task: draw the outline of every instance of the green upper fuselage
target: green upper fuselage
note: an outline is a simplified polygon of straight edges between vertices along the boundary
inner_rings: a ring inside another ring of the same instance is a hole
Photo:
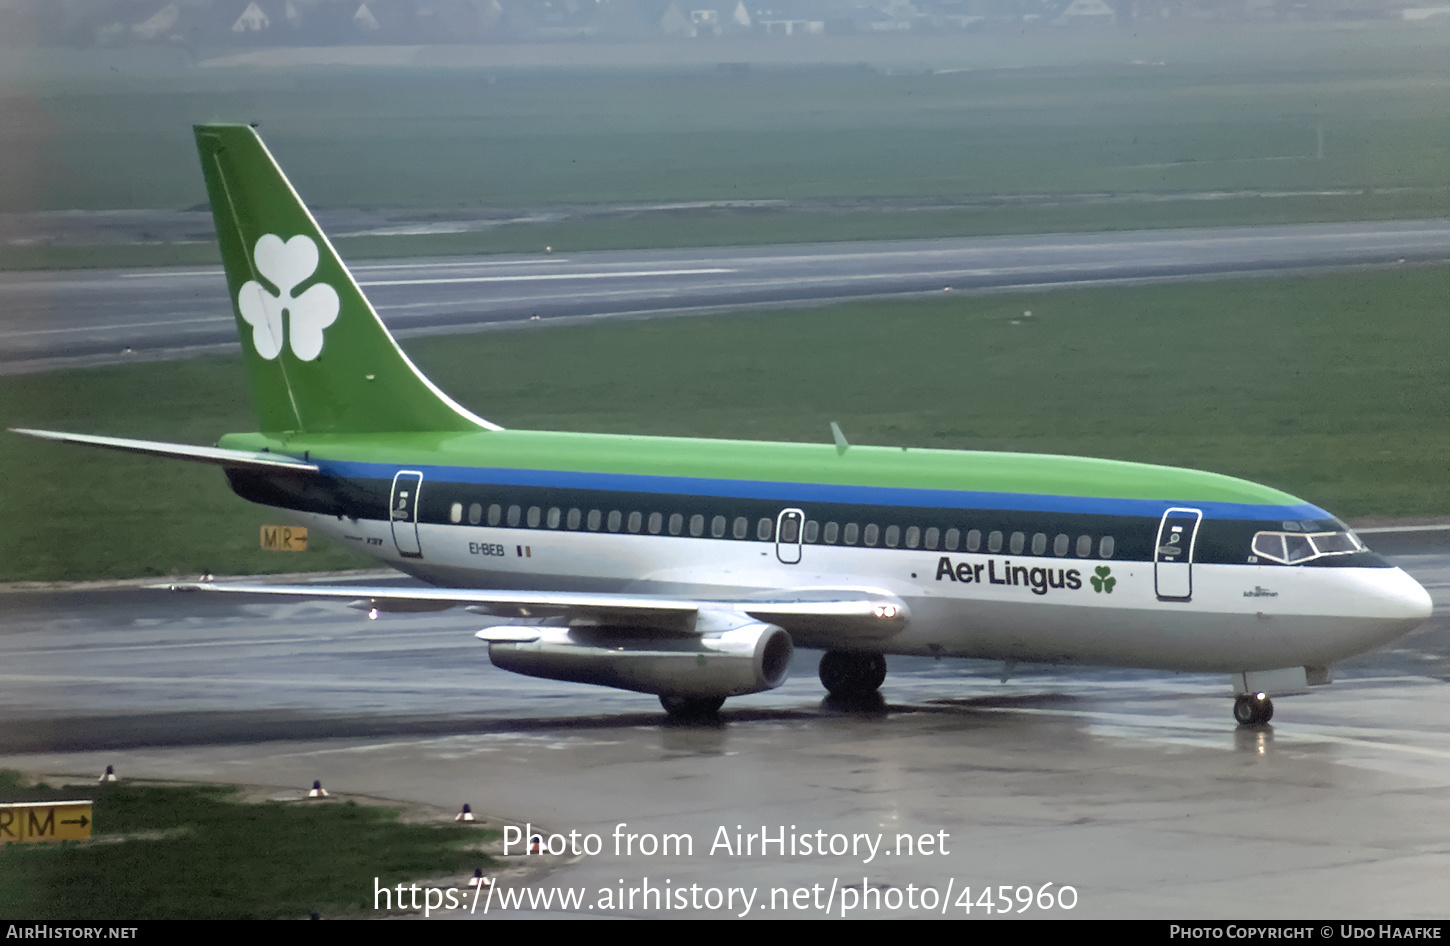
[[[1233,506],[1235,517],[1272,518],[1325,518],[1322,510],[1279,490],[1224,475],[1155,465],[1069,456],[855,446],[840,451],[833,445],[506,430],[460,433],[304,435],[233,434],[223,439],[223,447],[304,455],[343,475],[381,475],[387,470],[430,468],[434,478],[472,480],[484,470],[489,481],[503,481],[518,473],[521,482],[546,483],[555,472],[576,485],[593,474],[621,489],[627,484],[645,492],[715,493],[728,484],[773,484],[844,488],[889,503],[895,493],[909,505],[923,504],[908,497],[920,491],[945,500],[945,494],[961,494],[945,505],[978,506],[982,498],[993,496],[990,506],[1011,505],[1015,496],[1031,509],[1048,497],[1126,501],[1136,514],[1156,514],[1150,507],[1184,502],[1206,507]]]

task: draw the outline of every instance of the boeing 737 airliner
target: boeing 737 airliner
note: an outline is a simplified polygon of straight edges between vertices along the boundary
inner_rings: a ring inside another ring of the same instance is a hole
[[[219,465],[240,497],[272,506],[437,588],[282,587],[210,582],[184,588],[353,599],[369,610],[426,610],[460,606],[505,620],[478,632],[496,666],[520,673],[657,694],[670,713],[714,713],[727,698],[780,686],[795,646],[824,649],[820,679],[833,694],[873,693],[883,682],[888,654],[1099,664],[1232,675],[1240,724],[1265,723],[1273,713],[1269,696],[1328,682],[1334,663],[1398,638],[1430,616],[1431,599],[1415,581],[1365,548],[1350,529],[1320,508],[1274,489],[1211,473],[1077,457],[851,446],[835,427],[834,444],[767,443],[506,430],[467,411],[436,388],[400,350],[252,127],[208,124],[195,131],[261,432],[228,435],[212,448],[33,430],[18,433]]]

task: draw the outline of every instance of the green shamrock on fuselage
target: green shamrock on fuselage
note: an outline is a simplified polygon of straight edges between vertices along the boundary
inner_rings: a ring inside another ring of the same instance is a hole
[[[1090,578],[1090,580],[1096,593],[1111,593],[1116,582],[1115,578],[1111,577],[1111,568],[1107,566],[1099,566],[1095,568],[1095,575]]]

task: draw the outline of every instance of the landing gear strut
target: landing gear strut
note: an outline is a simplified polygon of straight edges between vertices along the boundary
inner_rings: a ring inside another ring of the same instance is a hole
[[[884,683],[887,669],[884,655],[878,654],[836,651],[828,651],[822,656],[819,667],[819,676],[822,683],[833,697],[857,697],[873,693]]]
[[[688,697],[673,695],[661,695],[659,699],[666,712],[673,718],[688,719],[707,718],[715,716],[723,706],[726,697]]]
[[[1268,723],[1273,717],[1273,703],[1263,692],[1251,695],[1245,694],[1236,697],[1233,711],[1236,721],[1242,725],[1256,725]]]

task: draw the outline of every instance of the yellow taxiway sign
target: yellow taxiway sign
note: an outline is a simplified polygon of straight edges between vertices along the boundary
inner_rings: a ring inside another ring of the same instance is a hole
[[[262,549],[272,551],[289,551],[298,552],[307,550],[308,542],[308,531],[306,527],[265,525],[260,527],[260,544]]]
[[[92,802],[88,800],[8,803],[0,804],[0,844],[25,843],[89,839],[92,835]]]

